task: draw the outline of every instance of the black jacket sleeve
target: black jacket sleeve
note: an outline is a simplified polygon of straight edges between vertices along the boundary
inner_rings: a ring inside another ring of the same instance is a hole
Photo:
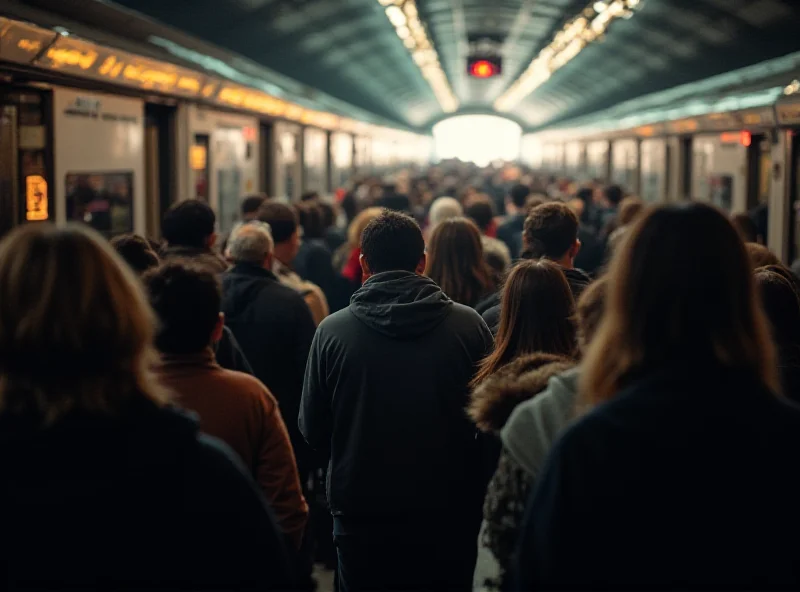
[[[318,330],[314,338],[306,369],[299,418],[299,429],[310,446],[316,450],[329,448],[332,431],[332,415],[330,394],[327,389],[325,355],[323,350],[321,332]]]
[[[242,372],[253,375],[253,370],[230,329],[226,325],[223,329],[222,337],[218,343],[216,349],[216,359],[220,366],[227,369]]]

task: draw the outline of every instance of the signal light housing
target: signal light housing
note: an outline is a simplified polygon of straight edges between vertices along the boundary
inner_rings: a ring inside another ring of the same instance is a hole
[[[502,73],[502,60],[498,57],[471,57],[468,59],[467,70],[468,75],[475,78],[485,79],[495,77]]]

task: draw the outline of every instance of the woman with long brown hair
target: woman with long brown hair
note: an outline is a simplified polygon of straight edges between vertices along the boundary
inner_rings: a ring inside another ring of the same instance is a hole
[[[17,228],[0,243],[0,485],[3,579],[13,588],[193,588],[286,588],[292,585],[280,535],[263,500],[237,458],[219,442],[200,434],[195,421],[170,407],[169,396],[149,372],[153,358],[154,317],[138,279],[102,237],[90,230],[72,225],[62,229],[47,224]]]
[[[528,507],[517,552],[515,589],[666,588],[696,589],[717,588],[795,589],[800,583],[800,505],[800,476],[795,469],[800,441],[800,411],[780,396],[775,347],[754,284],[750,262],[742,240],[726,216],[713,207],[696,203],[656,208],[637,221],[610,265],[605,315],[584,359],[579,389],[588,412],[564,433],[552,450]]]
[[[508,278],[502,294],[500,322],[493,352],[483,360],[472,383],[476,387],[503,366],[522,355],[536,353],[547,353],[570,357],[574,357],[577,349],[576,329],[573,319],[575,304],[569,285],[560,267],[548,260],[523,260],[515,266]]]
[[[466,218],[458,217],[439,222],[433,229],[427,243],[427,262],[425,275],[437,283],[444,293],[454,301],[472,308],[494,291],[495,287],[491,279],[491,273],[485,261],[480,232],[474,222]]]

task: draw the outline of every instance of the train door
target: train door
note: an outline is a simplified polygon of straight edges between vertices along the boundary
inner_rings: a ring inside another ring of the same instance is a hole
[[[175,110],[174,106],[147,103],[145,107],[145,167],[146,201],[146,231],[149,236],[155,237],[160,236],[160,223],[164,214],[174,200],[176,191],[174,174],[175,166],[175,137],[174,128]]]
[[[772,164],[771,143],[768,137],[762,134],[752,135],[744,131],[742,141],[747,147],[747,165],[748,173],[747,206],[748,211],[768,202],[770,194],[771,174]]]
[[[277,122],[274,127],[272,142],[275,157],[272,162],[274,167],[274,182],[272,186],[273,195],[277,198],[289,201],[299,200],[301,194],[303,170],[301,157],[302,147],[302,135],[300,127],[286,122]]]
[[[791,130],[789,163],[791,168],[789,174],[789,196],[791,223],[789,229],[790,240],[789,243],[789,261],[793,263],[800,255],[800,130]]]
[[[52,150],[51,97],[49,93],[23,90],[10,90],[0,94],[0,237],[22,222],[34,222],[54,219],[53,201],[50,194],[52,183]]]

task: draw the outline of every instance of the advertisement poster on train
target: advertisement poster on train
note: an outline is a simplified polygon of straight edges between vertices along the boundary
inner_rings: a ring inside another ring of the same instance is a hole
[[[226,169],[220,169],[217,176],[219,192],[218,215],[219,225],[221,232],[229,232],[233,227],[238,219],[239,211],[239,201],[242,194],[242,172],[237,168],[228,168]]]
[[[66,175],[67,220],[82,221],[107,237],[133,231],[133,172],[126,172],[94,173],[71,172]]]

